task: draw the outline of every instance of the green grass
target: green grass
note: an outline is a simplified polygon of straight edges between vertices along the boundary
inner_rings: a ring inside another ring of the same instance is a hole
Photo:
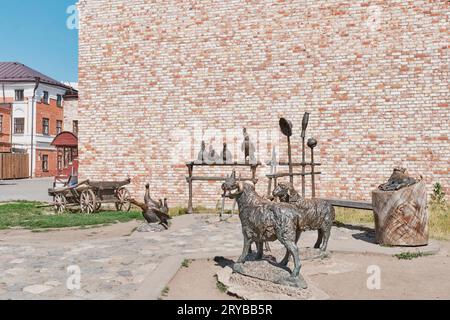
[[[186,209],[188,208],[180,207],[173,207],[175,208],[170,208],[169,213],[169,214],[171,217],[175,217],[179,216],[186,215],[188,210]]]
[[[450,240],[450,204],[446,203],[440,203],[430,202],[429,207],[429,229],[430,237],[439,240]],[[372,211],[367,211],[354,209],[336,208],[336,223],[339,224],[370,225],[374,227],[374,217]]]
[[[430,219],[429,224],[430,236],[436,239],[441,240],[450,240],[450,204],[446,203],[430,203],[429,208]]]
[[[128,213],[123,212],[107,211],[89,215],[78,213],[67,213],[54,215],[51,208],[38,208],[43,203],[35,202],[29,202],[21,201],[12,203],[0,204],[0,230],[15,228],[21,228],[33,230],[75,227],[87,228],[92,226],[107,225],[118,223],[128,222],[134,220],[143,220],[142,213],[133,211]]]
[[[223,293],[227,293],[228,291],[228,287],[226,286],[222,283],[218,281],[217,280],[217,284],[216,285],[219,291]]]
[[[182,263],[182,267],[185,268],[189,268],[190,264],[191,266],[192,260],[188,259],[184,259],[184,261]]]
[[[170,292],[170,288],[169,287],[165,287],[162,291],[161,293],[161,297],[166,297],[168,296]]]
[[[342,224],[352,224],[367,225],[369,224],[374,225],[374,216],[372,211],[369,211],[356,209],[336,208],[336,222]]]
[[[171,217],[175,217],[179,216],[186,215],[188,211],[188,209],[184,207],[173,207],[175,208],[170,208],[169,213],[169,214]],[[212,209],[200,206],[193,208],[194,212],[194,214],[209,214],[217,212],[217,209]]]
[[[403,253],[394,255],[394,257],[396,257],[400,260],[411,260],[422,257],[432,255],[431,253],[413,252],[405,252]]]

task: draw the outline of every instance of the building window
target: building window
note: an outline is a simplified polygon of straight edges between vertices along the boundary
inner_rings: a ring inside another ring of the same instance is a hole
[[[73,134],[76,136],[78,136],[78,122],[79,121],[75,120],[73,122]]]
[[[57,105],[58,107],[62,107],[63,105],[63,99],[62,95],[58,94],[57,97]]]
[[[63,125],[61,120],[57,120],[56,123],[56,128],[57,134],[60,134],[62,131],[62,127]]]
[[[62,155],[58,155],[57,164],[59,172],[60,171],[63,169],[63,157]]]
[[[3,131],[3,115],[0,115],[0,135]]]
[[[49,92],[47,91],[43,91],[43,98],[42,100],[44,104],[49,104]]]
[[[24,101],[24,90],[22,89],[18,90],[15,90],[15,101]]]
[[[24,134],[24,130],[25,120],[24,118],[15,118],[14,121],[14,133],[17,134]]]
[[[42,121],[43,129],[43,135],[49,135],[49,119],[45,118],[43,118],[43,123]]]
[[[48,171],[49,166],[47,165],[49,165],[48,160],[48,155],[42,155],[42,171],[44,172],[48,172],[49,170]]]

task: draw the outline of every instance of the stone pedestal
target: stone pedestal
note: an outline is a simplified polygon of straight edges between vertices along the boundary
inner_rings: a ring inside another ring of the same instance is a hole
[[[259,261],[250,261],[243,264],[234,264],[233,271],[242,275],[266,281],[285,286],[289,286],[295,288],[303,289],[307,289],[308,287],[307,283],[301,275],[296,278],[292,278],[290,274],[290,270],[287,268],[282,268],[267,261],[263,260]]]
[[[375,218],[376,236],[376,240],[380,245],[393,246],[423,246],[427,245],[429,240],[428,227],[427,196],[425,183],[422,181],[412,186],[396,191],[387,191],[375,190],[372,195]]]
[[[166,231],[166,228],[159,223],[150,223],[152,224],[146,223],[142,223],[136,230],[137,232],[144,233],[157,233]]]

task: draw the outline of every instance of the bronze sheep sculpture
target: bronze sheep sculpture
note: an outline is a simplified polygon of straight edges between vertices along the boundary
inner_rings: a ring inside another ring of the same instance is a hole
[[[301,224],[300,228],[304,231],[318,230],[318,239],[314,247],[324,252],[326,251],[331,233],[332,226],[335,220],[335,209],[329,202],[318,199],[306,199],[300,196],[291,184],[279,183],[275,190],[273,192],[273,197],[280,199],[281,202],[285,203],[289,203],[297,207],[301,216]]]

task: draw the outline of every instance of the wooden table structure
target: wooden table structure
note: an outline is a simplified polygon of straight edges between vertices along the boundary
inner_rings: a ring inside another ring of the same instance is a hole
[[[249,181],[256,185],[258,181],[257,176],[257,168],[262,164],[259,162],[254,164],[250,163],[241,162],[225,163],[214,163],[210,164],[206,163],[199,163],[194,161],[186,163],[188,170],[188,175],[186,178],[186,180],[189,185],[189,195],[188,210],[188,214],[193,214],[193,181],[207,181],[226,182],[226,176],[220,176],[222,177],[214,176],[194,176],[194,167],[223,167],[227,168],[246,167],[250,168],[251,172],[251,176],[247,177],[241,177],[240,179],[243,181]]]
[[[278,179],[285,177],[289,177],[292,178],[296,176],[304,177],[308,176],[312,176],[312,187],[313,199],[315,196],[315,175],[320,175],[322,172],[315,172],[315,168],[322,165],[319,163],[303,162],[301,163],[293,163],[291,167],[302,167],[302,173],[277,173],[266,175],[269,180],[268,197],[272,197],[272,185],[275,189],[278,184]],[[285,162],[280,162],[277,166],[289,166],[289,163]],[[306,193],[305,192],[305,187],[302,182],[302,194]],[[311,167],[311,172],[306,172],[306,169],[308,166]]]

